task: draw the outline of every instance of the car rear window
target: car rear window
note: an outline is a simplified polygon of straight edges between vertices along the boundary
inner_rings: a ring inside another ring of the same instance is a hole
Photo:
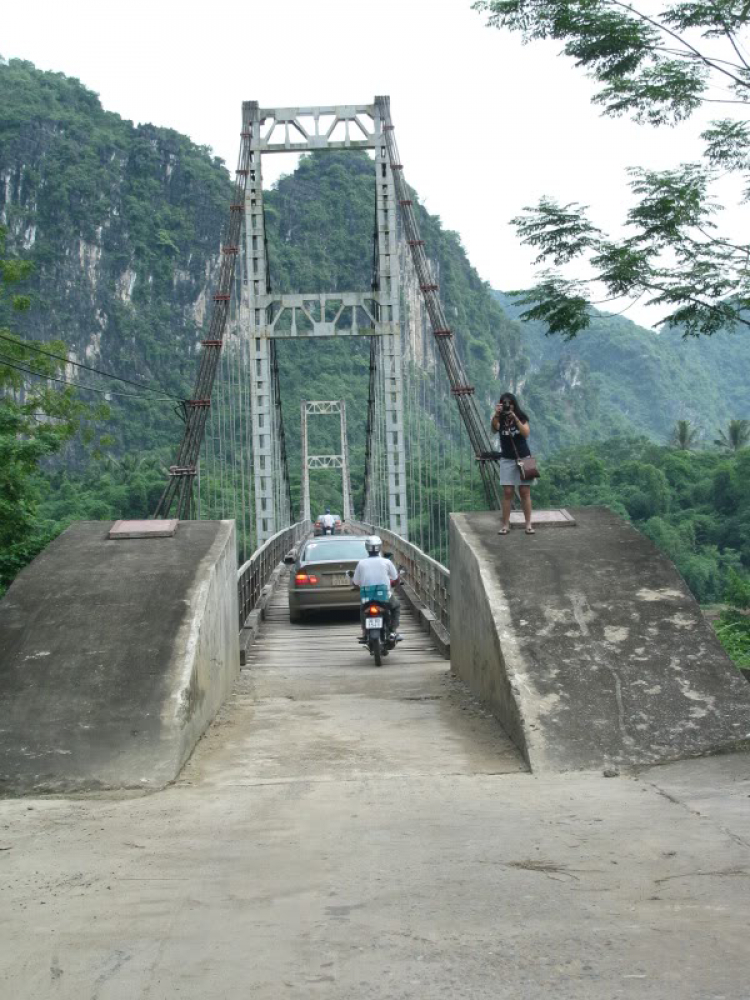
[[[354,539],[332,539],[308,542],[303,552],[302,561],[307,562],[353,560],[364,559],[367,555],[364,540]]]

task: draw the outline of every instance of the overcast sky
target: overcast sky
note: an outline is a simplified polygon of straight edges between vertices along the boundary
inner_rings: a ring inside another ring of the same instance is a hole
[[[604,229],[616,228],[628,203],[626,168],[634,164],[660,168],[699,157],[698,135],[706,121],[691,121],[677,129],[654,130],[623,120],[603,119],[589,101],[593,86],[551,43],[522,46],[519,37],[485,27],[483,17],[471,10],[471,0],[382,0],[371,4],[347,0],[224,0],[223,4],[184,0],[95,0],[37,0],[31,5],[14,3],[3,10],[0,54],[30,60],[40,68],[74,76],[100,95],[103,106],[127,119],[171,127],[210,147],[233,168],[238,154],[241,101],[254,98],[264,107],[370,102],[375,94],[388,94],[406,176],[428,208],[461,237],[472,263],[493,287],[506,290],[530,285],[533,277],[532,252],[519,245],[509,219],[544,194],[590,203],[595,221]],[[290,155],[264,157],[264,182],[294,168]],[[657,315],[636,305],[626,315],[644,324],[654,323]]]

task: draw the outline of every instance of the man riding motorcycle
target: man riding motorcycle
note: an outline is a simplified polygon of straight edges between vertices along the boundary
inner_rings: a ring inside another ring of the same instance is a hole
[[[321,524],[324,536],[328,534],[334,535],[335,520],[329,509],[331,508],[327,508],[321,518]]]
[[[365,610],[369,599],[364,588],[385,585],[389,592],[390,626],[391,630],[390,639],[394,641],[401,641],[403,637],[398,631],[400,620],[400,603],[391,590],[391,585],[400,579],[399,573],[391,560],[381,556],[382,542],[379,536],[370,536],[365,539],[365,547],[368,553],[367,558],[360,560],[356,567],[352,579],[352,586],[360,588],[361,599],[360,604],[360,616],[362,627],[362,641],[366,641],[365,634]]]

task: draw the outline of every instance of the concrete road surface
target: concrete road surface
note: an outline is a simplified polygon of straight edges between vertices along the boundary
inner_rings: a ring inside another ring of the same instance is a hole
[[[528,774],[495,722],[464,694],[407,619],[407,640],[379,671],[355,643],[356,621],[285,628],[282,592],[236,691],[175,785],[158,794],[68,799],[4,800],[0,807],[0,996],[9,1000],[234,1000],[414,998],[628,998],[748,1000],[750,991],[750,754],[671,764],[635,775],[570,774],[540,779]]]

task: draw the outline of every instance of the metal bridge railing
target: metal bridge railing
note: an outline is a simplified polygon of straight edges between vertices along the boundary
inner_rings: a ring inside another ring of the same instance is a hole
[[[450,570],[415,546],[390,530],[366,523],[352,520],[348,523],[350,527],[368,534],[377,534],[382,538],[385,550],[393,553],[393,558],[396,565],[405,567],[405,581],[414,592],[421,603],[430,610],[445,629],[450,634],[450,607],[449,603],[450,583]]]
[[[239,605],[239,629],[242,629],[248,617],[257,604],[263,589],[277,566],[294,546],[312,530],[311,521],[301,521],[282,530],[272,536],[239,568],[237,576]]]

